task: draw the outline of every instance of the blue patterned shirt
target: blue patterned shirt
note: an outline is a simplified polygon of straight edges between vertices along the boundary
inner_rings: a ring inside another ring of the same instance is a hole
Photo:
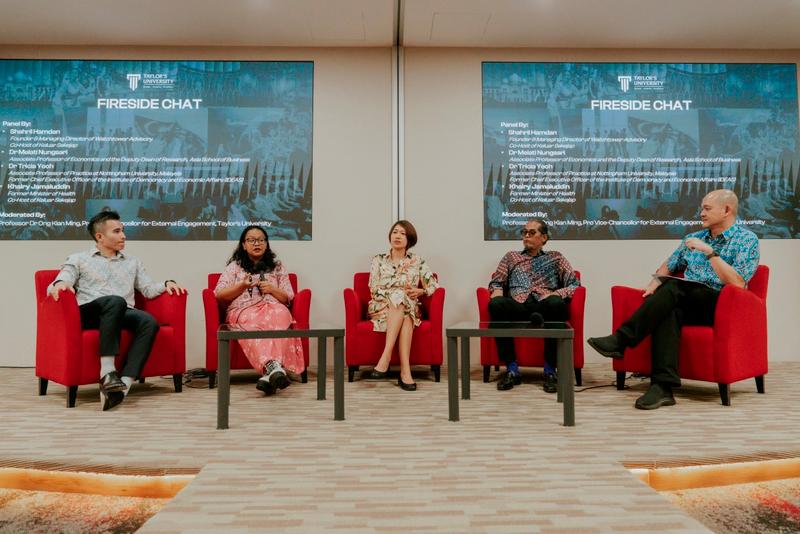
[[[687,235],[681,244],[667,260],[667,268],[672,273],[683,271],[686,279],[703,283],[720,291],[724,285],[714,270],[709,260],[703,252],[689,249],[685,244],[686,239],[697,238],[710,245],[721,259],[733,267],[746,283],[752,278],[759,263],[760,254],[758,238],[753,232],[736,223],[715,238],[711,237],[710,231],[706,229]]]
[[[540,251],[536,256],[532,256],[526,250],[508,252],[501,260],[495,272],[489,285],[490,291],[508,286],[508,295],[518,302],[523,303],[532,294],[537,301],[541,300],[543,296],[552,292],[564,299],[571,298],[580,283],[571,265],[561,253],[556,251]]]
[[[115,257],[105,258],[94,245],[89,251],[72,254],[66,260],[53,283],[64,281],[75,289],[78,304],[83,305],[100,297],[116,295],[123,297],[131,308],[135,306],[134,290],[138,290],[148,299],[156,297],[165,291],[165,284],[153,281],[144,269],[142,263],[138,258],[118,252]]]

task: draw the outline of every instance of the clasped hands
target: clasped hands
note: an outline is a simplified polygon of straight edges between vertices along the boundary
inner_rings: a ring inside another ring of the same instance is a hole
[[[408,297],[412,299],[416,299],[425,293],[424,289],[416,287],[412,287],[411,285],[407,285],[403,288]]]
[[[262,295],[271,294],[278,288],[265,280],[261,280],[250,275],[243,283],[245,289],[253,287],[257,287]]]

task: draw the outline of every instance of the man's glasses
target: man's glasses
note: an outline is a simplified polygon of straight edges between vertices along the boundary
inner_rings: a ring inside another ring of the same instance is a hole
[[[260,245],[266,243],[266,239],[259,239],[247,238],[249,239],[245,239],[245,242],[250,245]]]
[[[527,237],[536,235],[537,234],[537,230],[533,230],[523,229],[519,232],[523,237]]]

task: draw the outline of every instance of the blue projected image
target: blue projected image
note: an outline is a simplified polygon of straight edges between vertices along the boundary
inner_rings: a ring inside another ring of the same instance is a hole
[[[800,238],[797,197],[800,190],[798,136],[797,72],[795,64],[710,64],[534,63],[484,62],[483,66],[484,234],[485,240],[517,240],[519,226],[532,217],[544,218],[554,227],[555,235],[563,239],[623,239],[678,238],[699,227],[698,204],[707,191],[725,187],[734,190],[740,199],[739,221],[763,238]]]
[[[86,220],[105,206],[120,211],[128,234],[143,239],[236,240],[246,224],[268,226],[272,239],[311,240],[313,62],[22,60],[0,60],[0,201],[2,208],[0,239],[84,239]]]

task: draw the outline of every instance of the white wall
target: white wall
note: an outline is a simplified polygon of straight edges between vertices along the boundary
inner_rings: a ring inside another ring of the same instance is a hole
[[[498,261],[506,251],[520,247],[520,243],[505,241],[483,242],[482,122],[481,61],[617,61],[652,62],[797,62],[800,52],[642,51],[635,52],[578,50],[466,49],[416,48],[405,50],[405,183],[406,217],[415,224],[420,235],[418,250],[440,274],[442,284],[447,288],[445,325],[461,320],[477,320],[475,287],[486,284]],[[634,241],[559,241],[556,235],[547,248],[562,251],[581,274],[587,290],[585,329],[587,337],[610,334],[610,286],[615,285],[645,286],[650,275],[677,245],[678,240]],[[761,262],[771,267],[768,303],[770,360],[799,360],[800,332],[795,323],[800,311],[800,285],[796,281],[800,256],[800,240],[762,240],[761,245]],[[588,362],[604,360],[587,346],[586,355]],[[477,361],[477,350],[472,350],[472,360]]]
[[[117,49],[113,50],[49,49],[43,52],[31,49],[0,49],[0,57],[100,58],[209,59],[314,60],[313,189],[313,240],[309,242],[272,241],[273,248],[289,269],[298,273],[300,286],[312,288],[312,321],[343,325],[343,287],[352,284],[352,272],[368,270],[370,256],[386,248],[386,231],[391,222],[391,51],[387,49],[247,49],[199,51],[194,49]],[[56,268],[69,253],[87,248],[92,244],[87,235],[87,241],[16,242],[8,241],[0,243],[5,258],[0,288],[4,303],[0,317],[0,366],[34,366],[35,336],[35,311],[33,287],[33,271],[44,268]],[[201,296],[207,273],[222,270],[234,247],[235,242],[148,242],[131,240],[125,249],[142,259],[150,274],[157,279],[175,278],[189,289],[187,316],[187,368],[205,366],[204,324]]]

